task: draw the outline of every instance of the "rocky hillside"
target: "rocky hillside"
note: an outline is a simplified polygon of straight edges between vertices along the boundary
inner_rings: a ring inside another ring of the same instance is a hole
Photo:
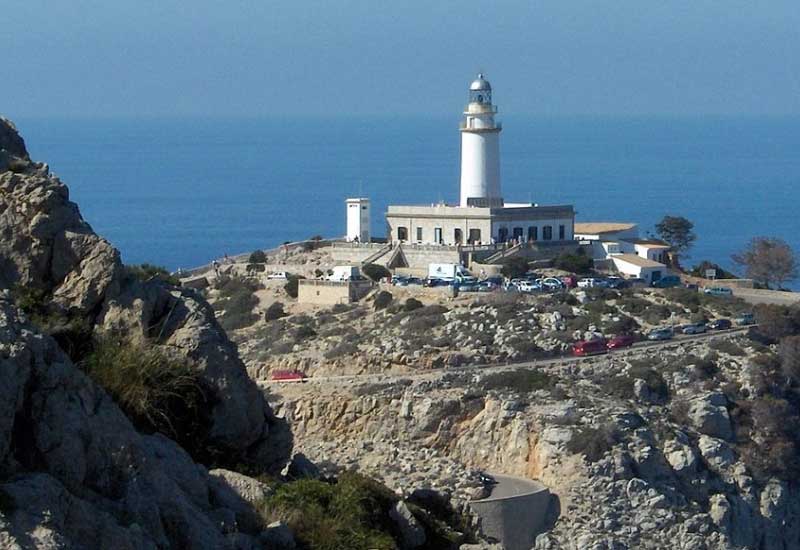
[[[551,512],[558,517],[552,530],[537,537],[536,550],[564,548],[673,548],[716,549],[739,548],[787,549],[800,547],[800,496],[796,483],[798,408],[792,391],[778,389],[785,383],[775,371],[775,349],[736,335],[719,337],[575,362],[549,362],[527,369],[507,368],[393,377],[367,382],[357,378],[272,387],[274,407],[294,425],[296,446],[319,463],[355,464],[403,492],[421,486],[448,492],[457,503],[475,495],[474,470],[518,475],[542,480],[557,497]]]
[[[107,392],[102,390],[73,362],[87,359],[87,342],[108,342],[112,349],[156,354],[188,369],[193,385],[201,389],[207,411],[193,427],[191,452],[202,453],[205,464],[239,464],[251,471],[276,471],[285,465],[292,441],[284,423],[275,417],[254,383],[250,380],[233,344],[219,327],[209,306],[201,297],[156,278],[144,279],[121,263],[119,253],[81,218],[77,205],[69,201],[68,189],[44,164],[31,162],[23,141],[10,121],[0,119],[0,366],[3,380],[0,389],[0,546],[7,548],[187,548],[260,547],[258,529],[251,525],[248,534],[239,532],[237,518],[246,505],[228,483],[240,474],[201,467],[181,447],[159,433],[140,433]]]

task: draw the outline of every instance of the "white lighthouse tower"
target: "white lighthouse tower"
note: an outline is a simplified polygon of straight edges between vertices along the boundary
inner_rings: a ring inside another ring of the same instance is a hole
[[[460,125],[461,135],[461,159],[460,206],[503,207],[503,202],[500,188],[499,137],[502,126],[493,119],[498,109],[492,104],[492,89],[490,83],[480,74],[469,86],[469,102],[464,113],[464,119]]]

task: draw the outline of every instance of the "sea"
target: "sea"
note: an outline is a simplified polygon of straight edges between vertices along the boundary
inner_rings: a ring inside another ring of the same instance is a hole
[[[426,204],[458,201],[460,148],[457,116],[377,116],[349,118],[301,117],[32,118],[15,120],[33,158],[45,162],[67,184],[85,219],[120,250],[125,263],[154,263],[172,270],[202,265],[213,259],[319,235],[333,237],[345,234],[345,198],[364,195],[372,200],[372,234],[386,236],[384,213],[388,204]],[[638,223],[644,237],[664,215],[681,215],[694,222],[697,239],[684,264],[708,260],[733,269],[731,256],[756,236],[781,237],[800,253],[800,117],[536,117],[508,115],[501,117],[501,180],[505,201],[574,205],[578,221],[628,221]]]

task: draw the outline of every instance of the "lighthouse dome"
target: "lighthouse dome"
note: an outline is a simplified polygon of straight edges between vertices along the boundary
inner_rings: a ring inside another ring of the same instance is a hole
[[[478,77],[470,85],[470,91],[491,91],[491,86],[489,82],[484,78],[483,74],[478,74]]]

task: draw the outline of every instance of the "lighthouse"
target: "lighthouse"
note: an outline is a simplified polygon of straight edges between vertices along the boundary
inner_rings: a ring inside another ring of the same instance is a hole
[[[502,126],[493,119],[498,110],[492,103],[492,89],[490,84],[481,73],[469,86],[469,102],[463,114],[464,118],[460,125],[461,139],[461,159],[460,206],[503,207],[503,202],[500,188],[499,137]]]

